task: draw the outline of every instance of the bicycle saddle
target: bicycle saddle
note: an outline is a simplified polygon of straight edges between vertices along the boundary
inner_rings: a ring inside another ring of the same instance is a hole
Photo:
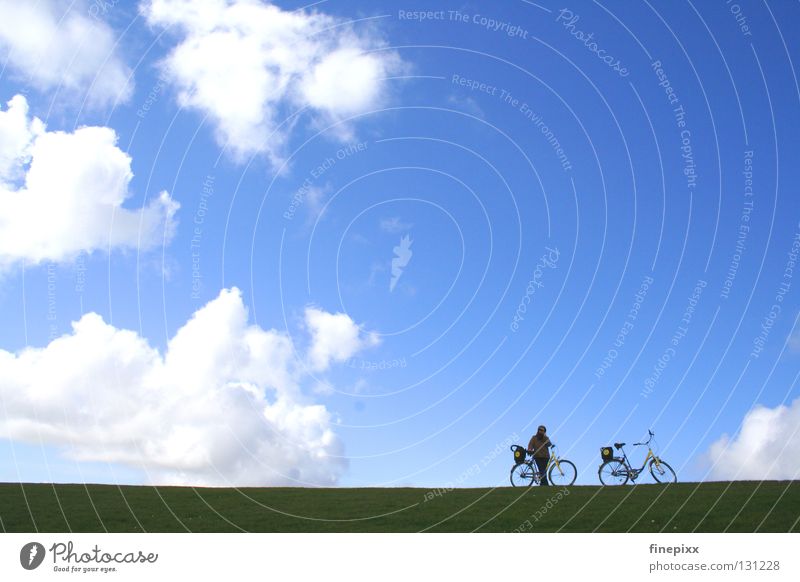
[[[615,448],[620,449],[627,443],[614,443]]]

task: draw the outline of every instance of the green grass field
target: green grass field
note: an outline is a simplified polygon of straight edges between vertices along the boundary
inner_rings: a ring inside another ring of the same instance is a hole
[[[233,489],[91,485],[0,484],[0,532],[229,532],[237,531],[260,532],[510,532],[521,528],[527,531],[604,532],[723,532],[800,532],[800,482],[749,482],[627,486],[616,488],[584,486],[519,489],[462,489],[434,492],[424,489],[342,489],[262,488]]]

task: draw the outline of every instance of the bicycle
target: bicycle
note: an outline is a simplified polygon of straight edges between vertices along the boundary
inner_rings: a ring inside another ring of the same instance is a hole
[[[649,439],[645,442],[634,443],[634,446],[648,446],[648,453],[641,467],[637,469],[632,467],[623,448],[626,443],[614,443],[614,447],[618,450],[622,450],[623,458],[613,457],[610,447],[601,447],[601,455],[605,462],[601,464],[598,471],[599,479],[603,485],[624,485],[630,480],[635,482],[647,464],[650,459],[649,469],[652,476],[658,483],[677,483],[677,475],[670,465],[654,454],[650,446],[654,433],[649,429]]]
[[[514,451],[515,465],[511,468],[510,479],[513,487],[529,487],[535,483],[539,484],[542,477],[532,456],[526,462],[525,458],[528,454],[526,449],[518,445],[513,445],[509,448]],[[576,467],[571,461],[559,458],[555,451],[549,458],[545,470],[550,484],[557,486],[566,486],[571,485],[575,482],[577,475]],[[550,444],[551,449],[555,449],[555,444]]]

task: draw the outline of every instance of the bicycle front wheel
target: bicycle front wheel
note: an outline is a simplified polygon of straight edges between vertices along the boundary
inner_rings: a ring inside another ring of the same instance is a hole
[[[555,462],[551,467],[548,474],[549,482],[551,485],[558,486],[567,486],[571,485],[575,482],[577,475],[577,471],[575,466],[571,461],[565,460],[559,460],[557,465]]]
[[[517,487],[529,487],[534,483],[536,475],[536,470],[530,463],[521,463],[516,465],[511,469],[510,478],[512,486]]]
[[[623,462],[617,459],[613,459],[608,461],[607,461],[601,465],[598,472],[601,483],[606,486],[619,485],[624,485],[629,480],[629,474],[627,468]]]
[[[677,476],[674,470],[665,462],[659,459],[657,464],[656,460],[652,460],[649,465],[649,469],[654,479],[660,483],[677,483]]]

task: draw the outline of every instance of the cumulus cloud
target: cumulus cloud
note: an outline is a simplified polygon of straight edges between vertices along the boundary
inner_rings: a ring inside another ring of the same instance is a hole
[[[135,332],[114,327],[92,312],[73,324],[71,333],[55,339],[43,348],[28,348],[16,354],[0,350],[0,396],[7,414],[0,418],[0,437],[61,446],[68,457],[83,461],[121,463],[147,471],[150,482],[160,484],[223,485],[334,485],[346,466],[341,443],[332,430],[332,414],[322,405],[310,402],[301,387],[309,379],[288,334],[247,324],[247,311],[238,288],[226,289],[201,309],[170,339],[163,355]],[[317,334],[331,332],[323,326]],[[334,316],[341,322],[347,317]]]
[[[738,479],[755,480],[770,479],[779,480],[800,478],[800,397],[788,406],[782,405],[772,408],[759,405],[748,412],[743,421],[741,430],[735,438],[724,435],[712,444],[708,452],[708,456],[712,464],[711,475],[714,479],[729,480]]]
[[[315,371],[323,371],[328,369],[333,362],[343,362],[365,348],[377,345],[380,341],[375,333],[364,333],[361,328],[347,315],[343,313],[332,314],[310,306],[305,311],[305,322],[311,336],[311,342],[308,352],[308,361],[311,369]]]
[[[146,250],[170,238],[174,230],[174,215],[179,205],[165,191],[141,209],[133,210],[121,206],[130,195],[128,187],[132,177],[131,158],[117,147],[117,135],[109,127],[82,127],[70,133],[59,131],[49,132],[38,118],[29,118],[27,100],[18,94],[8,102],[6,111],[0,110],[0,269],[22,259],[34,264],[44,261],[68,261],[81,252],[119,248],[138,248]]]
[[[131,71],[117,55],[115,47],[116,40],[112,29],[100,19],[92,18],[84,3],[70,3],[58,0],[42,0],[35,2],[22,2],[18,0],[0,0],[0,55],[10,63],[20,78],[33,84],[40,89],[64,89],[87,97],[89,101],[98,104],[127,100],[132,93]]]
[[[142,11],[148,23],[155,27],[167,27],[181,35],[181,40],[163,62],[163,67],[177,87],[179,104],[206,114],[214,122],[218,141],[237,157],[264,151],[274,164],[281,160],[283,148],[294,123],[287,118],[298,109],[309,108],[317,121],[337,121],[377,106],[385,95],[385,78],[402,69],[402,61],[391,51],[369,52],[382,46],[380,38],[372,32],[358,33],[343,20],[311,10],[284,11],[273,5],[255,0],[210,0],[200,3],[190,0],[150,0],[143,3]],[[349,136],[348,128],[341,128],[336,136],[340,138]]]

